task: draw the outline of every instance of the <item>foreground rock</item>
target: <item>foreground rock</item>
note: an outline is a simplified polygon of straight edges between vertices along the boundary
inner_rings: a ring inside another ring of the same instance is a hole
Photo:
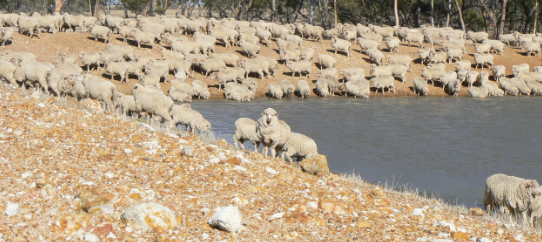
[[[218,228],[225,231],[230,232],[236,232],[240,230],[241,224],[241,215],[238,208],[230,205],[230,206],[220,208],[220,211],[215,214],[208,220],[208,224],[212,227]]]
[[[173,228],[177,226],[177,223],[175,213],[170,209],[160,204],[154,203],[143,203],[141,204],[133,205],[124,211],[121,218],[124,220],[128,220],[132,221],[136,224],[146,229],[151,228],[156,232],[160,232],[166,231]]]
[[[300,164],[303,170],[304,171],[310,174],[315,175],[320,177],[329,175],[329,168],[327,162],[327,158],[325,155],[319,154],[314,157],[305,159],[300,163]]]

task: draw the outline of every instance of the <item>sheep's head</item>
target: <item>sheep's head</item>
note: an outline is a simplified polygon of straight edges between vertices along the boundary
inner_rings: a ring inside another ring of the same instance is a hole
[[[134,94],[134,95],[139,92],[145,89],[144,88],[141,84],[135,84],[132,89],[132,94]]]
[[[272,108],[268,108],[262,112],[262,114],[265,118],[266,123],[269,124],[274,121],[277,121],[278,119],[278,113]]]
[[[538,183],[536,180],[525,180],[523,184],[525,188],[530,190],[533,197],[542,195],[542,192]]]

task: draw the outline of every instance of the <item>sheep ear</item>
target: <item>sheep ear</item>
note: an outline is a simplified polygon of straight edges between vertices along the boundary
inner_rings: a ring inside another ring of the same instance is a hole
[[[528,180],[524,182],[524,184],[525,188],[529,188],[533,186],[534,186],[534,185],[531,180]]]

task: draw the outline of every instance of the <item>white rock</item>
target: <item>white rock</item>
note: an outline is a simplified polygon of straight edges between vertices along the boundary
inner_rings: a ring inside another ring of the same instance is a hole
[[[100,240],[98,236],[97,236],[92,233],[86,233],[84,239],[85,241],[94,242],[99,242]]]
[[[38,106],[42,108],[45,108],[45,104],[43,103],[39,103]]]
[[[415,211],[411,214],[414,216],[418,216],[425,217],[424,212],[423,214],[424,209],[418,208],[413,210]]]
[[[479,238],[475,241],[480,242],[493,242],[493,241],[487,238]]]
[[[449,227],[450,232],[457,232],[457,231],[453,223],[447,223],[447,222],[443,220],[439,222],[439,226],[440,225],[445,228],[445,227]]]
[[[234,167],[233,170],[240,171],[247,171],[247,168],[240,166],[239,167],[238,165]]]
[[[22,131],[18,130],[13,133],[18,136],[22,134],[24,132]]]
[[[131,155],[132,153],[133,152],[129,149],[124,149],[124,153],[128,155]]]
[[[499,229],[498,228],[497,233],[500,235],[504,234],[504,230],[503,229]]]
[[[208,161],[211,162],[209,163],[216,164],[220,162],[220,159],[216,157],[212,158]]]
[[[181,138],[180,140],[179,138],[179,143],[184,144],[189,142],[187,141],[186,140]]]
[[[201,236],[202,240],[206,240],[209,239],[209,235],[205,233],[204,232]]]
[[[307,206],[314,209],[318,208],[318,203],[314,201],[313,202],[309,202],[308,201]]]
[[[178,225],[175,217],[175,213],[170,209],[160,204],[156,203],[140,203],[142,204],[133,205],[126,209],[121,216],[122,219],[134,221],[136,224],[146,229],[151,227],[147,225],[146,220],[153,220],[155,225],[157,225],[165,229],[170,229]]]
[[[19,211],[19,205],[15,203],[8,202],[6,207],[5,210],[5,214],[10,217],[16,215]]]
[[[108,172],[104,174],[106,177],[110,178],[110,179],[115,177],[115,174],[111,173],[112,172]]]
[[[281,218],[282,218],[284,214],[283,212],[281,213],[277,213],[272,215],[269,219],[270,220]]]
[[[22,179],[25,179],[33,175],[34,174],[30,171],[28,171],[22,174]]]
[[[115,239],[118,237],[116,235],[111,232],[105,237],[111,239]]]
[[[241,214],[238,208],[230,205],[226,207],[222,207],[220,211],[216,213],[207,221],[210,226],[229,232],[236,232],[240,229],[241,225]]]
[[[278,174],[278,172],[271,168],[266,166],[266,172],[273,175]]]

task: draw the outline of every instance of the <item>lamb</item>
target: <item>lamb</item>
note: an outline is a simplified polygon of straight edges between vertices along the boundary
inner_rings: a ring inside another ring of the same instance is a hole
[[[494,76],[497,82],[499,82],[500,78],[505,76],[505,73],[506,69],[504,65],[495,65],[497,66],[493,66],[493,68],[492,68]]]
[[[283,121],[278,119],[278,115],[276,111],[271,108],[267,108],[262,114],[263,116],[257,120],[257,130],[260,137],[264,146],[263,154],[267,157],[267,152],[270,147],[271,149],[272,157],[276,157],[276,148],[282,149],[287,142],[290,136],[291,130],[289,126]]]
[[[85,90],[89,97],[100,102],[105,103],[106,109],[112,110],[114,106],[113,99],[117,91],[115,85],[109,81],[96,77],[92,77],[88,78],[83,78],[82,83],[85,88]]]
[[[459,60],[461,61],[457,61],[454,65],[457,71],[464,70],[470,71],[471,65],[472,65],[470,61],[466,60]]]
[[[252,57],[256,56],[255,55],[260,53],[260,46],[257,44],[249,43],[242,40],[240,41],[240,45],[242,49],[249,58]]]
[[[269,74],[269,63],[263,60],[261,60],[257,59],[249,62],[248,61],[247,59],[243,59],[241,60],[240,61],[241,65],[240,63],[241,68],[245,70],[246,74],[245,73],[245,78],[248,78],[249,73],[257,73],[260,75],[262,82],[264,77],[263,73],[265,73],[267,77]]]
[[[336,60],[332,57],[328,55],[323,54],[319,54],[318,57],[318,62],[321,70],[324,68],[334,68],[336,63]]]
[[[97,41],[98,37],[102,38],[104,41],[104,43],[109,42],[110,42],[111,34],[111,29],[107,27],[96,25],[90,25],[90,33],[95,37],[95,41]]]
[[[286,65],[290,70],[292,74],[292,78],[293,77],[295,73],[299,73],[300,77],[303,71],[307,73],[309,78],[310,78],[312,62],[304,60],[296,62],[290,61],[289,60],[286,64]]]
[[[382,89],[383,96],[385,94],[384,92],[384,88],[388,88],[388,94],[391,89],[392,86],[394,89],[394,93],[396,93],[395,91],[394,80],[393,76],[389,75],[385,75],[383,76],[374,77],[371,79],[371,83],[376,89],[375,93],[379,92],[378,91],[378,89]]]
[[[142,110],[138,110],[136,106],[135,99],[133,95],[126,95],[122,93],[118,92],[116,92],[114,97],[115,109],[116,111],[120,108],[124,116],[129,113],[133,116],[134,113],[138,113]]]
[[[288,97],[292,95],[293,94],[295,90],[295,86],[290,82],[292,81],[286,80],[282,80],[280,86],[281,84],[282,93],[283,91],[284,96]]]
[[[331,77],[335,79],[338,79],[338,73],[336,68],[325,68],[327,69],[319,70],[316,73],[317,77],[327,77],[325,76]]]
[[[192,97],[191,93],[188,93],[183,90],[178,89],[174,88],[172,88],[169,90],[168,97],[170,98],[174,101],[179,102],[190,102],[192,101]],[[191,86],[190,87],[191,89]]]
[[[126,81],[127,83],[127,73],[128,67],[125,63],[121,62],[117,62],[105,61],[104,65],[105,72],[110,75],[112,81],[114,75],[120,75],[120,82],[122,85],[123,79],[125,83]]]
[[[396,51],[394,52],[398,52],[400,42],[399,38],[395,37],[388,37],[384,39],[384,41],[388,47],[390,53]]]
[[[231,53],[226,53],[216,54],[217,53],[213,54],[210,56],[219,59],[224,62],[225,65],[236,67],[240,58],[239,57],[238,55]]]
[[[31,39],[35,34],[39,39],[40,27],[40,26],[36,18],[30,17],[25,17],[21,16],[18,21],[19,31],[19,33],[23,34],[24,32],[29,33]]]
[[[527,52],[527,56],[530,57],[533,52],[536,52],[540,57],[541,53],[541,47],[540,43],[536,42],[530,42],[525,45],[525,48]]]
[[[371,60],[375,62],[376,64],[381,65],[383,64],[384,55],[378,50],[376,49],[370,49],[366,51],[367,55],[369,56]]]
[[[284,91],[283,93],[282,88],[280,84],[275,82],[273,82],[269,84],[269,87],[268,96],[271,97],[278,99],[281,99],[284,95]]]
[[[486,43],[478,43],[474,45],[476,46],[475,47],[476,53],[481,54],[485,53],[489,54],[491,49],[491,45],[490,45]]]
[[[206,84],[199,80],[195,80],[192,82],[193,94],[193,95],[198,96],[198,99],[202,98],[205,99],[209,99],[210,97],[210,93]]]
[[[168,122],[168,127],[172,127],[174,124],[170,110],[174,103],[171,99],[160,92],[153,91],[146,88],[140,84],[135,84],[132,89],[136,104],[136,109],[144,111],[152,115],[157,115],[161,117]]]
[[[335,47],[335,54],[337,54],[337,50],[339,50],[344,51],[347,55],[348,58],[350,55],[351,44],[350,42],[345,40],[339,39],[335,36],[331,38],[331,45],[334,49]]]
[[[279,54],[280,59],[284,61],[284,62],[293,61],[297,61],[300,59],[300,55],[301,53],[299,50],[295,49],[280,49]]]
[[[490,46],[490,51],[495,54],[500,53],[501,56],[503,56],[504,50],[503,51],[504,46],[504,42],[503,44],[502,42],[497,40],[492,40],[488,39],[483,42],[485,44],[489,44]],[[493,52],[494,51],[496,52]]]
[[[448,92],[454,96],[457,96],[460,91],[461,83],[462,82],[458,79],[454,79],[454,80],[449,81],[447,85]]]
[[[371,49],[380,49],[380,44],[373,40],[358,38],[356,42],[360,47],[360,52],[365,51]]]
[[[311,91],[311,90],[307,82],[308,81],[303,80],[299,80],[297,83],[297,91],[299,95],[303,98],[310,95]]]
[[[137,43],[139,48],[140,46],[141,48],[140,44],[143,43],[147,43],[151,45],[153,51],[155,49],[155,45],[156,35],[152,33],[148,32],[144,32],[137,29],[133,29],[130,33],[130,37],[131,35]]]
[[[160,84],[159,86],[160,81],[160,77],[154,74],[148,74],[150,75],[146,75],[142,76],[141,81],[140,79],[140,84],[144,86],[155,86],[159,88],[160,88]]]
[[[483,204],[484,202],[484,208],[488,211],[499,209],[501,213],[521,213],[525,222],[527,219],[527,214],[532,208],[532,204],[535,197],[542,195],[542,192],[538,183],[536,180],[529,180],[513,176],[509,176],[504,174],[495,174],[487,178]]]
[[[415,94],[417,94],[425,96],[427,95],[428,91],[427,81],[424,79],[420,77],[415,77],[413,81],[414,83],[414,87],[413,89]]]
[[[409,55],[391,55],[387,57],[387,60],[389,64],[403,65],[411,69],[412,69],[412,65],[411,64],[413,60]]]
[[[484,66],[486,64],[493,66],[493,55],[489,54],[481,54],[476,53],[474,54],[475,64],[476,62],[475,70],[480,64],[482,67],[482,71]]]
[[[99,51],[98,53],[100,54],[100,61],[101,63],[105,63],[105,61],[117,62],[124,59],[122,52],[118,51],[106,52]]]
[[[411,42],[414,42],[419,43],[420,46],[418,47],[423,48],[424,35],[422,33],[414,32],[410,32],[406,34],[405,40],[409,42],[409,47],[411,46]]]
[[[211,72],[216,72],[226,68],[226,65],[222,60],[214,58],[209,58],[201,62],[200,63],[200,68],[201,66],[202,70],[205,70],[205,78]]]
[[[315,52],[314,49],[310,48],[307,48],[302,51],[301,51],[300,55],[300,59],[303,60],[311,61],[312,62],[314,55]]]
[[[438,80],[442,74],[443,75],[446,72],[440,69],[430,68],[423,67],[422,69],[421,67],[421,73],[424,78],[428,81],[430,80],[434,86],[434,80]]]
[[[257,127],[257,122],[249,118],[242,117],[235,121],[235,133],[233,137],[233,140],[236,148],[238,148],[238,143],[244,151],[245,150],[244,143],[246,140],[252,143],[254,147],[256,152],[258,151],[258,147],[261,143],[260,138],[258,134]]]
[[[514,65],[511,66],[512,71],[514,75],[514,77],[518,77],[521,73],[528,73],[530,68],[528,63],[522,63],[522,64]]]
[[[196,133],[196,131],[209,131],[211,128],[211,123],[207,120],[198,112],[194,110],[188,105],[182,104],[184,105],[173,105],[171,108],[170,113],[172,120],[174,124],[181,123],[179,124],[184,125],[191,130],[192,133]]]
[[[316,143],[313,139],[309,137],[299,133],[291,132],[288,140],[283,148],[284,152],[282,154],[284,161],[284,155],[289,162],[293,162],[292,157],[297,157],[298,161],[304,159],[310,158],[318,155],[317,147]]]
[[[369,98],[370,94],[370,89],[369,82],[363,78],[364,79],[362,79],[358,81],[349,81],[345,83],[345,88],[346,94],[353,95],[354,97],[358,97]]]
[[[9,39],[11,42],[12,45],[14,43],[14,39],[13,34],[14,36],[14,31],[12,28],[8,27],[3,27],[5,28],[0,28],[0,41],[2,41],[2,47],[5,47],[5,44]]]
[[[506,94],[510,95],[515,96],[519,94],[519,91],[512,82],[509,78],[504,77],[503,76],[499,82],[499,86],[504,90]]]

